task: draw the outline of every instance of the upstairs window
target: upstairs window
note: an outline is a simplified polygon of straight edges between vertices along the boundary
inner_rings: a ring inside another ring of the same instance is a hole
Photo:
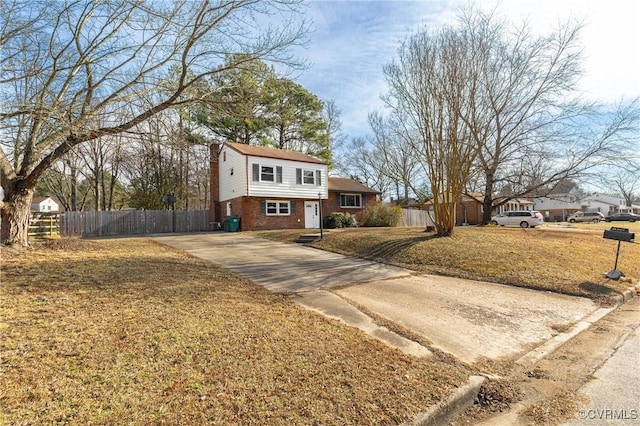
[[[259,182],[271,182],[282,183],[282,175],[283,175],[281,166],[266,166],[254,163],[252,166],[252,181]]]
[[[261,181],[274,182],[275,180],[275,176],[274,167],[266,166],[261,166],[260,171],[260,179]]]
[[[312,185],[321,186],[321,174],[322,174],[321,170],[312,170],[297,168],[296,171],[296,184],[301,185]]]
[[[315,174],[313,170],[303,170],[303,184],[308,184],[312,185],[315,184]]]

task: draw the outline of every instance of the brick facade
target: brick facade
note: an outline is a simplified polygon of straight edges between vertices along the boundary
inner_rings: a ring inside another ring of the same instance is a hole
[[[305,209],[306,201],[318,202],[318,198],[310,199],[287,197],[263,197],[241,196],[220,202],[221,194],[220,169],[219,158],[222,146],[213,143],[210,147],[210,191],[211,199],[209,216],[210,222],[222,223],[227,215],[240,216],[240,230],[305,229]],[[346,212],[356,215],[367,207],[375,205],[378,192],[350,179],[328,177],[328,199],[322,200],[322,220],[333,212]],[[311,157],[298,158],[304,154],[285,151],[273,150],[265,151],[265,147],[252,147],[242,146],[242,150],[251,150],[247,155],[259,155],[268,152],[270,157],[274,151],[282,157],[283,161],[302,161],[306,160],[313,165],[319,162]],[[276,201],[288,201],[290,205],[290,215],[267,215],[263,204],[265,200]],[[359,208],[340,208],[340,197],[341,193],[352,194],[360,194],[363,206]]]
[[[327,216],[333,212],[338,212],[349,213],[353,215],[356,215],[364,210],[365,208],[374,206],[377,202],[375,193],[367,194],[361,194],[361,200],[364,207],[358,208],[346,208],[340,207],[340,192],[334,192],[330,191],[328,195],[328,200],[323,200],[323,216]]]
[[[282,200],[290,202],[292,213],[286,216],[274,216],[263,214],[261,207],[261,202],[266,200],[266,198],[252,197],[238,197],[221,203],[221,210],[224,218],[227,214],[227,203],[231,203],[231,215],[236,215],[240,216],[240,230],[244,231],[251,230],[301,229],[305,228],[305,215],[304,206],[305,200],[301,200],[270,197],[268,199],[274,201]]]

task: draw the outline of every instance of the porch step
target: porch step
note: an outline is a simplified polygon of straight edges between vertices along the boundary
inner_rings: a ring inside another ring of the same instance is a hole
[[[320,234],[304,234],[300,236],[297,238],[296,243],[311,243],[320,240],[321,237]]]

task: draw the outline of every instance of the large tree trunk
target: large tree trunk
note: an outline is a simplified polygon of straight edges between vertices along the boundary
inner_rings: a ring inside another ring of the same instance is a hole
[[[493,175],[487,174],[485,177],[486,181],[483,202],[483,217],[482,224],[486,225],[490,223],[492,215],[493,203],[493,190],[494,182]]]
[[[0,210],[1,223],[0,242],[5,245],[13,245],[27,247],[29,246],[28,239],[28,231],[32,198],[34,193],[33,189],[5,193],[5,199]]]

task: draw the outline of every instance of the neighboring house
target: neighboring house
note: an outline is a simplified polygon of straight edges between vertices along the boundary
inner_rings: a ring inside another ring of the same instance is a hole
[[[327,202],[323,204],[323,209],[326,209],[325,216],[333,212],[347,212],[355,215],[368,207],[375,205],[378,196],[380,192],[366,186],[352,179],[336,177],[328,177],[328,190],[329,194]]]
[[[566,221],[567,217],[578,211],[589,211],[578,201],[566,201],[566,199],[560,199],[548,197],[537,197],[533,199],[534,205],[534,209],[541,212],[547,222],[559,222]]]
[[[477,192],[467,194],[463,194],[456,206],[456,223],[464,225],[477,225],[482,223],[483,219],[484,205],[483,207],[484,194]]]
[[[31,205],[31,213],[59,213],[59,205],[49,196],[45,196],[43,197],[33,197]]]
[[[498,207],[496,212],[497,214],[509,211],[529,211],[534,210],[534,202],[531,200],[523,198],[519,198],[515,199],[512,199],[503,204]],[[501,200],[497,199],[495,200],[499,202]]]
[[[392,197],[390,197],[390,203],[407,209],[422,209],[423,205],[423,203],[419,201],[419,200],[415,198],[403,199],[395,199]]]
[[[640,206],[628,206],[624,198],[616,196],[594,193],[582,199],[581,203],[583,207],[583,211],[596,212],[601,212],[606,216],[610,214],[619,213],[617,212],[624,213],[631,212],[638,213],[640,210]]]
[[[225,216],[239,216],[241,230],[293,229],[300,228],[319,228],[321,217],[325,217],[333,211],[348,211],[355,213],[374,200],[377,192],[353,181],[348,186],[346,181],[329,178],[327,164],[322,160],[299,152],[227,142],[220,146],[216,144],[211,145],[211,200],[210,218],[211,222],[223,223]]]
[[[482,223],[483,217],[483,194],[479,193],[472,193],[468,194],[462,194],[459,198],[456,204],[456,225],[477,225]],[[421,209],[427,211],[433,216],[433,203],[431,197],[421,204]]]
[[[579,211],[590,212],[592,211],[585,205],[573,194],[558,194],[552,193],[548,196],[540,197],[536,197],[533,199],[534,205],[534,209],[542,213],[546,221],[551,222],[559,222],[566,221],[567,217]]]

